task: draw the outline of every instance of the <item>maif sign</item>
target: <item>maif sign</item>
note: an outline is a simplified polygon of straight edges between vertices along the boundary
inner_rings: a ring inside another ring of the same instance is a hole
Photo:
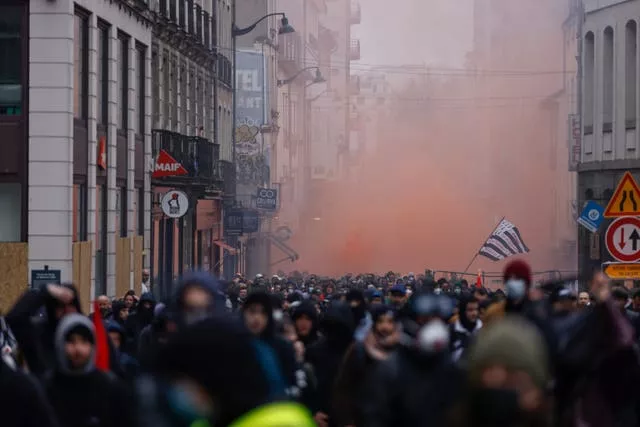
[[[164,150],[160,150],[156,160],[154,170],[152,174],[152,178],[159,178],[172,176],[187,175],[188,173],[186,169],[183,166]]]

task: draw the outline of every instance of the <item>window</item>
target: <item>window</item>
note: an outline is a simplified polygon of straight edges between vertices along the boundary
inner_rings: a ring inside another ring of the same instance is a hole
[[[152,128],[157,128],[161,126],[160,121],[160,113],[161,109],[160,98],[160,69],[158,52],[154,49],[152,52],[151,67],[152,79],[152,113],[153,121]]]
[[[21,35],[23,14],[25,10],[23,6],[0,6],[0,115],[20,115],[22,112],[22,42]]]
[[[128,55],[129,45],[129,37],[119,33],[118,40],[118,59],[117,63],[118,69],[117,81],[119,102],[118,103],[118,129],[121,130],[126,131],[128,127],[128,88],[129,84],[128,79],[129,57]]]
[[[586,34],[584,42],[584,96],[584,106],[583,117],[584,135],[593,134],[594,110],[594,96],[595,76],[594,72],[595,60],[595,39],[593,31]]]
[[[204,45],[206,48],[210,48],[211,44],[210,22],[211,24],[209,13],[205,11],[204,13],[203,11],[203,33]]]
[[[182,62],[180,70],[180,124],[182,128],[182,133],[187,134],[187,115],[188,93],[188,76],[187,72],[186,63]]]
[[[137,234],[141,236],[144,235],[145,219],[145,195],[144,188],[137,188],[137,220],[138,225],[137,228]]]
[[[17,242],[21,241],[21,221],[22,216],[21,189],[21,184],[17,183],[0,183],[0,242]]]
[[[74,18],[74,115],[76,119],[87,120],[88,94],[88,20],[87,15],[80,12],[77,12]]]
[[[119,208],[119,219],[120,237],[127,237],[128,232],[127,227],[127,213],[128,209],[127,196],[127,190],[126,186],[124,186],[119,188],[118,192]]]
[[[196,36],[198,41],[202,41],[203,40],[202,15],[202,9],[200,5],[196,5],[195,8],[196,33]]]
[[[104,294],[106,291],[106,269],[107,259],[106,255],[107,245],[107,233],[106,208],[107,202],[106,198],[107,194],[104,185],[96,185],[96,218],[95,253],[95,283],[96,295]]]
[[[604,32],[603,49],[603,132],[612,132],[614,86],[614,33],[612,27],[607,27]]]
[[[74,184],[73,191],[73,203],[74,207],[73,222],[73,240],[74,242],[87,240],[87,214],[88,210],[87,203],[87,190],[85,184]]]
[[[98,83],[97,94],[97,117],[98,123],[104,126],[108,125],[108,96],[109,74],[109,28],[107,24],[99,21],[98,26],[98,38],[97,55],[98,59],[97,74]]]
[[[637,57],[636,49],[637,45],[637,25],[635,21],[631,20],[626,24],[625,57],[625,124],[627,129],[636,129],[636,81],[637,67],[636,63]]]
[[[179,26],[183,28],[183,29],[186,28],[186,0],[179,0]]]
[[[194,22],[194,1],[192,0],[186,0],[187,9],[186,9],[188,33],[193,35],[195,33]]]
[[[145,107],[146,85],[146,47],[142,45],[136,45],[136,80],[137,84],[136,101],[136,113],[138,118],[137,123],[137,134],[144,137],[145,131],[145,113],[146,115]]]

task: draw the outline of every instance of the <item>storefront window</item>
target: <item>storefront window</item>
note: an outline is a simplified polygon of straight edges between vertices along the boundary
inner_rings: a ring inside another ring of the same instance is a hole
[[[23,15],[25,8],[22,6],[11,6],[5,5],[0,7],[0,115],[18,115],[22,114],[22,42],[21,35]]]
[[[17,242],[21,241],[21,214],[22,210],[21,197],[21,185],[18,183],[0,183],[0,242]]]
[[[74,208],[73,223],[73,242],[82,241],[86,241],[87,237],[87,219],[86,186],[83,184],[74,184],[73,195],[73,204]]]
[[[103,185],[97,185],[96,190],[96,232],[94,245],[96,249],[95,254],[95,283],[96,295],[104,294],[106,291],[106,267],[107,261],[106,252],[107,248],[106,229],[106,192]]]

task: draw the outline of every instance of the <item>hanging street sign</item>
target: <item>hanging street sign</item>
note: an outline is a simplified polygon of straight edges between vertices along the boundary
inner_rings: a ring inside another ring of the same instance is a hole
[[[257,193],[256,204],[256,208],[266,210],[276,210],[277,206],[277,195],[278,197],[277,189],[263,188],[258,188]]]
[[[606,247],[612,257],[621,262],[630,263],[640,261],[640,219],[635,217],[625,217],[614,220],[606,231],[605,240]]]
[[[609,218],[613,218],[629,216],[640,216],[640,189],[633,177],[629,172],[625,172],[606,208],[604,213],[604,217]]]
[[[595,233],[598,229],[604,219],[603,215],[604,209],[600,205],[593,201],[588,201],[586,204],[577,220],[577,222],[589,230],[590,232]]]
[[[604,263],[602,266],[602,271],[611,279],[617,280],[634,279],[640,279],[640,263]]]
[[[184,192],[177,190],[171,190],[164,194],[161,201],[161,206],[163,213],[167,216],[171,218],[179,218],[186,214],[188,210],[189,206],[189,201],[188,197]]]

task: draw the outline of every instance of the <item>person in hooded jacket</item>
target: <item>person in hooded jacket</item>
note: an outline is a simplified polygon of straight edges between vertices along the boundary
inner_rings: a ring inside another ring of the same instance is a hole
[[[59,427],[55,414],[41,386],[35,379],[24,373],[10,367],[4,360],[0,359],[0,400],[2,408],[1,415],[2,427]]]
[[[123,300],[117,300],[112,305],[112,315],[108,320],[121,326],[125,334],[125,338],[120,349],[134,355],[136,351],[134,340],[134,335],[131,329],[131,323],[127,322],[130,313],[128,308]]]
[[[224,312],[226,299],[224,295],[219,292],[218,283],[216,279],[208,273],[200,272],[192,272],[184,275],[177,285],[175,296],[159,314],[159,318],[154,321],[141,331],[138,349],[138,359],[143,370],[152,371],[159,348],[166,344],[168,337],[183,328],[212,316],[216,311]]]
[[[370,313],[367,310],[366,300],[363,292],[358,289],[353,289],[348,292],[346,298],[347,302],[350,306],[355,319],[356,329],[353,335],[357,341],[362,342],[368,334],[372,325],[372,321]]]
[[[135,343],[140,335],[141,331],[151,323],[153,319],[154,309],[156,303],[155,299],[151,293],[144,293],[140,298],[135,312],[129,316],[126,322],[126,326],[133,336]],[[137,344],[133,347],[137,349]]]
[[[361,342],[357,341],[352,344],[346,354],[338,375],[332,397],[332,408],[339,426],[350,425],[360,426],[365,425],[361,397],[366,396],[368,388],[377,386],[371,380],[370,373],[375,370],[376,366],[389,358],[399,342],[400,336],[400,326],[397,312],[391,307],[384,305],[378,305],[371,308],[372,327],[367,337]]]
[[[71,313],[82,313],[77,291],[71,284],[55,285],[50,284],[43,287],[25,292],[16,303],[7,315],[6,320],[20,346],[22,353],[31,373],[39,377],[56,366],[54,338],[56,329],[60,320],[65,316]],[[44,306],[46,317],[35,317]]]
[[[288,426],[313,427],[313,421],[310,413],[301,405],[284,400],[284,380],[277,371],[270,348],[261,343],[235,318],[215,316],[184,326],[180,333],[171,336],[167,345],[160,349],[155,375],[142,377],[138,383],[138,427],[187,427],[194,426],[225,427],[277,427]]]
[[[311,400],[303,403],[310,408],[319,427],[337,426],[337,419],[333,413],[331,406],[331,400],[334,389],[335,380],[339,372],[342,361],[349,347],[354,341],[355,322],[351,308],[347,303],[335,302],[327,309],[320,326],[323,336],[319,341],[307,348],[305,355],[307,362],[312,365],[317,381],[317,388]]]
[[[459,298],[458,313],[458,318],[450,325],[451,343],[451,349],[452,359],[456,362],[460,360],[474,338],[482,327],[482,322],[479,318],[479,302],[472,296],[468,294],[464,294]]]
[[[290,396],[294,398],[299,398],[302,390],[306,387],[306,380],[303,369],[296,362],[294,349],[292,344],[276,334],[276,324],[273,314],[273,299],[271,295],[263,291],[259,290],[253,292],[248,295],[242,308],[242,314],[245,325],[254,336],[264,342],[272,348],[277,356],[279,364],[287,384],[287,391]]]
[[[99,371],[95,365],[96,351],[94,325],[88,318],[79,314],[69,314],[60,321],[55,332],[54,356],[56,361],[56,367],[46,374],[43,381],[46,394],[62,427],[129,427],[134,424],[126,390],[112,373]]]
[[[449,329],[446,322],[453,310],[453,304],[448,296],[418,292],[408,304],[407,317],[403,319],[403,336],[401,343],[391,357],[377,366],[370,379],[372,385],[362,399],[363,425],[369,427],[439,427],[443,425],[449,411],[458,395],[461,377],[460,371],[452,361],[449,349]]]
[[[307,348],[319,340],[318,332],[318,314],[314,304],[310,301],[302,301],[301,303],[291,310],[291,316],[299,341]]]
[[[138,361],[123,348],[123,344],[127,341],[127,336],[123,327],[119,324],[115,322],[107,322],[106,329],[114,349],[114,355],[117,359],[122,375],[122,380],[131,381],[139,374],[140,368]]]

